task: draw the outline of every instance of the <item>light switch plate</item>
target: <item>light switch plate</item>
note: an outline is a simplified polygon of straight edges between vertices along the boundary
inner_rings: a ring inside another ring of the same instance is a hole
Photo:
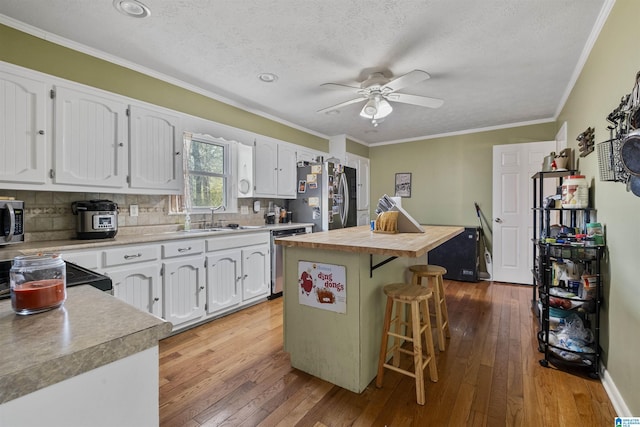
[[[253,206],[254,213],[259,213],[260,211],[260,202],[261,201],[258,200],[254,201]]]
[[[130,205],[129,212],[130,210],[130,216],[133,217],[137,217],[138,215],[138,205]]]

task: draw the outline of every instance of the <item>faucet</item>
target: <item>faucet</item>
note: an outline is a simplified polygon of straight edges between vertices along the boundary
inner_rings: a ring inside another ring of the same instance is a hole
[[[211,212],[211,228],[215,227],[214,216],[214,212],[215,212],[222,209],[223,211],[227,209],[226,208],[224,205],[218,205],[220,206],[210,208]]]

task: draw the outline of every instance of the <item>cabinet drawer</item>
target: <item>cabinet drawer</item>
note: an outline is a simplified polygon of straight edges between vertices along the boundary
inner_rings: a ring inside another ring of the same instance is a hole
[[[184,240],[162,244],[162,258],[169,258],[193,255],[203,253],[205,245],[204,240]]]
[[[215,251],[223,249],[228,249],[249,246],[251,245],[266,244],[270,243],[270,232],[263,232],[249,233],[240,233],[236,235],[228,235],[216,237],[213,237],[206,239],[206,244],[207,252]]]
[[[111,249],[103,252],[103,260],[104,267],[109,267],[114,266],[125,265],[142,262],[151,261],[159,259],[159,251],[157,246],[133,246],[131,247],[127,247],[116,249]]]

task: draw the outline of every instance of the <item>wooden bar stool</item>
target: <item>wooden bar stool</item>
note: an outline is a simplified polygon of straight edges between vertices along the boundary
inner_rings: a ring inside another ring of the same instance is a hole
[[[378,388],[382,387],[384,368],[390,369],[411,377],[415,378],[417,404],[425,405],[424,368],[429,365],[431,381],[438,382],[438,377],[435,356],[435,352],[432,334],[428,300],[434,298],[431,290],[425,287],[402,283],[395,283],[384,286],[383,290],[387,298],[376,384]],[[400,353],[413,355],[414,372],[400,368]],[[412,351],[401,347],[404,340],[412,343]],[[409,306],[410,320],[403,317],[405,305]],[[388,349],[388,337],[393,337],[393,345]],[[388,357],[393,351],[393,363],[387,363]],[[423,350],[422,340],[423,334],[426,346],[426,354]],[[394,302],[396,306],[395,317],[392,317]],[[403,324],[407,335],[401,333]],[[390,329],[393,323],[394,329],[393,333]]]
[[[438,336],[438,342],[440,351],[445,351],[445,335],[448,339],[450,337],[448,313],[443,283],[443,276],[448,271],[443,267],[435,265],[425,265],[421,264],[411,266],[408,269],[413,273],[412,284],[417,285],[422,285],[422,278],[426,278],[427,282],[432,278],[432,283],[431,288],[434,294],[435,310],[436,324]]]

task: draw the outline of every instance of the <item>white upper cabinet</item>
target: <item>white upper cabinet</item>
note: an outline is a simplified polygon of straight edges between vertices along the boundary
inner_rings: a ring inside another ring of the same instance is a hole
[[[42,81],[34,80],[0,70],[0,182],[42,184],[46,182],[47,167],[46,162],[46,148],[47,134],[46,121],[47,85]]]
[[[356,169],[357,197],[357,210],[370,210],[370,159],[348,153],[346,156],[346,165]]]
[[[255,180],[255,196],[266,197],[289,198],[295,198],[297,186],[296,177],[296,151],[294,145],[280,142],[265,138],[261,138],[255,140],[255,172],[254,176]]]
[[[130,187],[137,189],[157,189],[178,194],[182,192],[183,181],[182,160],[182,131],[180,127],[180,117],[158,109],[145,108],[135,105],[131,105],[129,111],[130,174]]]
[[[296,152],[294,146],[287,144],[279,144],[278,149],[278,160],[277,183],[277,196],[284,198],[296,198],[297,182]]]
[[[118,97],[112,97],[93,91],[61,86],[55,86],[54,91],[54,161],[52,175],[53,183],[117,189],[126,187],[127,165],[126,132],[127,127],[126,114],[127,105]]]

